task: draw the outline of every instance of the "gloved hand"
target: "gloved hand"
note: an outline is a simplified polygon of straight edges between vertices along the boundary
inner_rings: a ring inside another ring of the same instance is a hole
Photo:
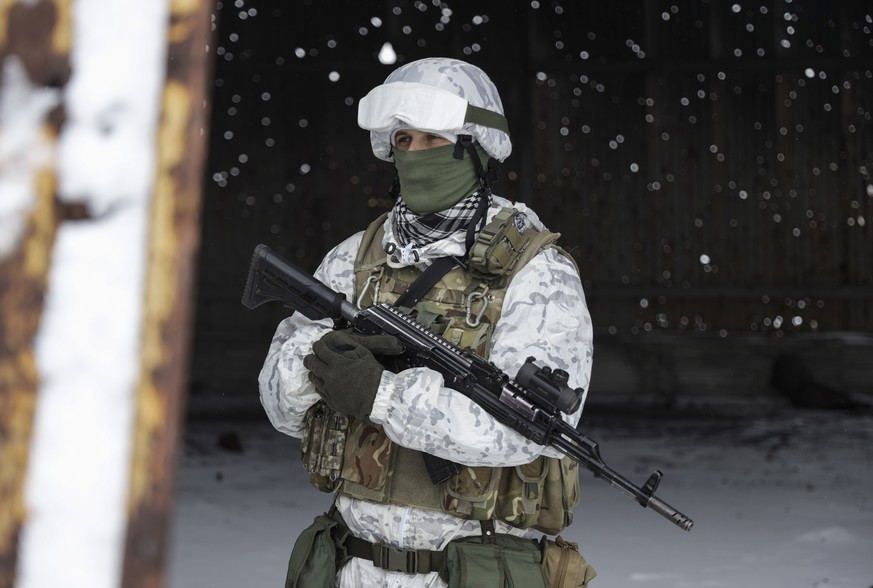
[[[309,378],[325,401],[333,410],[365,419],[370,415],[384,368],[375,356],[398,355],[404,352],[402,344],[392,335],[362,335],[346,330],[328,332],[313,344],[313,353],[304,357],[304,366],[310,371]]]

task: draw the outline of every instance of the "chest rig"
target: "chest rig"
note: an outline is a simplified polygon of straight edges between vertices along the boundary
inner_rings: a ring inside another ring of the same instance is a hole
[[[434,486],[425,468],[422,454],[393,443],[378,424],[333,413],[320,401],[308,412],[301,450],[314,487],[326,492],[336,491],[364,500],[442,510],[459,517],[478,520],[498,519],[520,528],[534,527],[548,534],[556,534],[572,522],[572,512],[578,501],[578,465],[571,458],[555,459],[541,456],[528,464],[512,467],[461,467],[460,473]],[[516,210],[504,207],[480,232],[468,256],[469,267],[450,270],[411,309],[417,321],[461,348],[469,347],[485,359],[490,355],[492,331],[500,316],[507,287],[513,275],[542,249],[555,246],[559,234],[525,227]],[[366,229],[354,266],[357,303],[362,309],[377,303],[394,303],[422,273],[413,267],[390,268],[381,245],[386,215],[381,216]]]

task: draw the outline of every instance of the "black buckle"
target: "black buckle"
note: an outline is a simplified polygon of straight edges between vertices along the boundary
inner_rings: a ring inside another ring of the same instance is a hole
[[[473,143],[473,139],[471,135],[461,134],[457,138],[453,152],[453,158],[455,159],[462,160],[464,155],[465,150],[469,151],[472,147]]]
[[[375,543],[373,546],[373,562],[375,566],[388,571],[395,571],[410,574],[414,574],[418,573],[418,552],[415,550],[404,550],[380,543]]]

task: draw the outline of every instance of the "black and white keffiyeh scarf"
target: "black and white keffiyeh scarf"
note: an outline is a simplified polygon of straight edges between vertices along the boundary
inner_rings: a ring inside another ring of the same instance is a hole
[[[392,211],[392,226],[393,232],[401,247],[406,247],[411,244],[415,247],[421,247],[445,238],[456,232],[466,230],[475,217],[475,213],[483,197],[478,190],[463,199],[452,207],[446,210],[421,216],[411,211],[402,200],[402,196],[398,198]],[[487,198],[489,207],[491,203],[491,195],[489,191]]]

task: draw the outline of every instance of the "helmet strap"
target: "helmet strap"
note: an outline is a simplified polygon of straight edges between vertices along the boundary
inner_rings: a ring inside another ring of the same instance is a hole
[[[400,191],[400,186],[399,173],[395,170],[395,174],[392,182],[390,187],[388,191],[389,195],[395,200],[399,197]]]
[[[458,136],[454,149],[453,155],[454,159],[463,160],[464,150],[469,154],[480,182],[481,188],[487,188],[489,185],[488,177],[484,170],[478,154],[475,148],[472,136],[464,134]]]
[[[480,182],[482,199],[480,201],[472,221],[468,226],[465,240],[466,250],[468,254],[475,241],[477,232],[480,230],[484,222],[489,204],[491,191],[489,180],[489,174],[484,170],[479,156],[474,146],[472,135],[462,134],[458,136],[454,149],[453,157],[459,160],[463,160],[465,150],[469,154]]]

